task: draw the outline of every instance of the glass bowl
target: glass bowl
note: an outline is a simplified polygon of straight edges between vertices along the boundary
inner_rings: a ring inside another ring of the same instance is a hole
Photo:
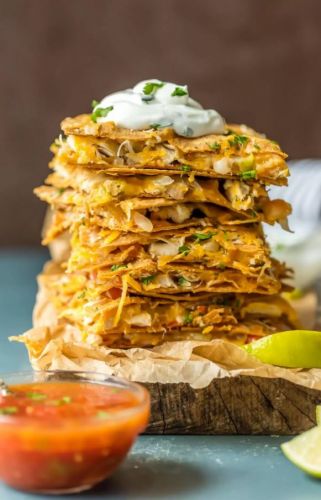
[[[148,391],[141,385],[99,373],[75,371],[30,371],[1,374],[11,393],[0,396],[0,479],[8,485],[21,490],[38,493],[54,494],[73,493],[89,489],[112,474],[123,461],[139,433],[147,427],[150,411],[150,400]]]

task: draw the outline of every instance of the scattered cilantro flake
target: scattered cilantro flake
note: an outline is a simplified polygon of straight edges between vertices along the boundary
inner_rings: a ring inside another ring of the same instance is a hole
[[[180,167],[182,171],[186,172],[190,172],[191,171],[191,167],[188,165],[181,165]]]
[[[156,275],[147,275],[149,276],[141,277],[140,279],[141,283],[145,284],[143,285],[147,285],[149,284],[154,280],[155,276]]]
[[[245,181],[250,180],[252,180],[256,178],[256,170],[249,170],[244,172],[243,171],[240,175],[240,178]]]
[[[47,395],[39,392],[29,392],[25,395],[30,399],[37,401],[41,401],[47,398]]]
[[[212,143],[214,144],[209,144],[209,146],[214,152],[219,153],[221,150],[221,144],[217,142]]]
[[[111,112],[113,110],[113,106],[109,106],[105,108],[96,108],[96,110],[91,114],[91,118],[95,123],[97,122],[97,118],[104,117],[106,117],[110,111]]]
[[[143,95],[141,98],[142,101],[146,103],[151,102],[153,99],[154,101],[154,96],[152,95]]]
[[[164,86],[164,83],[162,82],[148,82],[144,85],[143,92],[146,96],[147,95],[153,94],[155,92],[160,88]]]
[[[152,123],[150,126],[150,128],[157,129],[155,130],[162,128],[170,127],[174,124],[172,122],[168,122],[164,121],[163,123]]]
[[[108,418],[109,414],[109,413],[103,410],[98,410],[96,414],[96,418],[103,419]]]
[[[98,107],[99,101],[95,100],[94,100],[92,100],[91,105],[92,109],[94,109],[97,105]]]
[[[124,269],[128,268],[128,266],[124,264],[115,264],[111,266],[111,271],[116,271],[120,269]]]
[[[4,407],[0,408],[0,415],[9,415],[16,414],[18,412],[18,408],[15,406],[6,406],[8,407]]]
[[[183,130],[183,134],[182,135],[186,137],[190,137],[192,136],[194,132],[192,128],[191,127],[187,127]]]
[[[191,236],[197,241],[195,242],[197,242],[210,239],[213,236],[218,233],[209,232],[207,233],[196,233]]]
[[[53,406],[62,406],[66,404],[70,404],[72,402],[72,398],[69,396],[63,396],[59,399],[50,401],[49,404]]]
[[[236,147],[234,148],[239,149],[243,146],[247,144],[248,140],[249,140],[247,136],[235,134],[233,137],[234,138],[229,139],[228,141],[231,147]]]
[[[85,297],[86,293],[85,289],[84,291],[81,292],[77,297],[77,299],[83,299]]]
[[[185,286],[190,283],[187,279],[182,276],[181,275],[178,279],[178,285],[183,287],[184,286]]]
[[[224,263],[220,263],[219,262],[218,267],[220,270],[225,270],[226,269],[226,265]]]
[[[59,195],[61,195],[65,192],[66,188],[58,188],[57,191]]]
[[[172,93],[171,96],[183,96],[188,95],[188,93],[184,88],[180,87],[176,87]]]
[[[261,147],[256,143],[254,143],[254,147],[258,150],[261,150]]]
[[[191,313],[189,312],[188,312],[184,315],[183,319],[184,325],[187,325],[192,323],[193,322],[193,318]]]
[[[180,252],[178,253],[182,253],[185,256],[187,256],[189,253],[191,249],[190,248],[188,245],[184,245],[180,246],[178,250]]]

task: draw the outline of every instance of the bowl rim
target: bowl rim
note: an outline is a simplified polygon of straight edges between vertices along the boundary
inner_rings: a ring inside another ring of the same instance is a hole
[[[29,369],[25,370],[0,372],[0,377],[8,386],[21,384],[49,382],[66,382],[85,383],[108,386],[126,389],[135,394],[137,398],[137,404],[127,409],[123,409],[114,411],[110,419],[105,419],[94,421],[92,417],[62,417],[63,420],[78,423],[90,422],[90,426],[111,423],[120,420],[127,419],[135,415],[144,411],[146,407],[150,407],[150,393],[142,384],[118,377],[100,372],[85,370],[38,370]],[[8,415],[0,414],[0,423],[15,422],[22,421],[31,423],[41,421],[42,417],[32,417],[12,414]],[[21,378],[21,380],[14,380],[10,381],[10,378]],[[30,381],[23,379],[31,377]],[[38,375],[40,380],[36,380]]]

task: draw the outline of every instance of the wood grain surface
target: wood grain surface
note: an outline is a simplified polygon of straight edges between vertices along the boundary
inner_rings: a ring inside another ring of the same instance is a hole
[[[208,386],[202,389],[195,390],[188,384],[181,383],[175,384],[145,384],[151,393],[152,403],[152,411],[150,424],[146,433],[153,434],[235,434],[292,435],[308,429],[315,425],[315,406],[321,403],[321,391],[306,388],[292,383],[283,379],[272,379],[259,377],[239,376],[239,377],[216,379]]]

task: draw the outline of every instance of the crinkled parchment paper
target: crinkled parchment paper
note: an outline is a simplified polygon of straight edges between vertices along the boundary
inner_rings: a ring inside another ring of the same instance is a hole
[[[36,369],[90,370],[123,377],[137,382],[188,383],[194,388],[202,388],[210,384],[214,378],[232,377],[238,375],[245,375],[275,378],[283,378],[295,383],[312,388],[321,389],[321,369],[287,369],[264,364],[247,354],[242,348],[221,340],[213,340],[209,342],[186,341],[168,342],[152,349],[132,348],[127,350],[112,349],[94,344],[95,340],[83,342],[79,331],[75,327],[58,325],[54,309],[49,302],[44,291],[40,289],[34,313],[34,328],[19,336],[11,339],[25,343],[32,365]],[[315,295],[311,293],[295,303],[305,328],[312,328],[315,320],[316,302]]]

